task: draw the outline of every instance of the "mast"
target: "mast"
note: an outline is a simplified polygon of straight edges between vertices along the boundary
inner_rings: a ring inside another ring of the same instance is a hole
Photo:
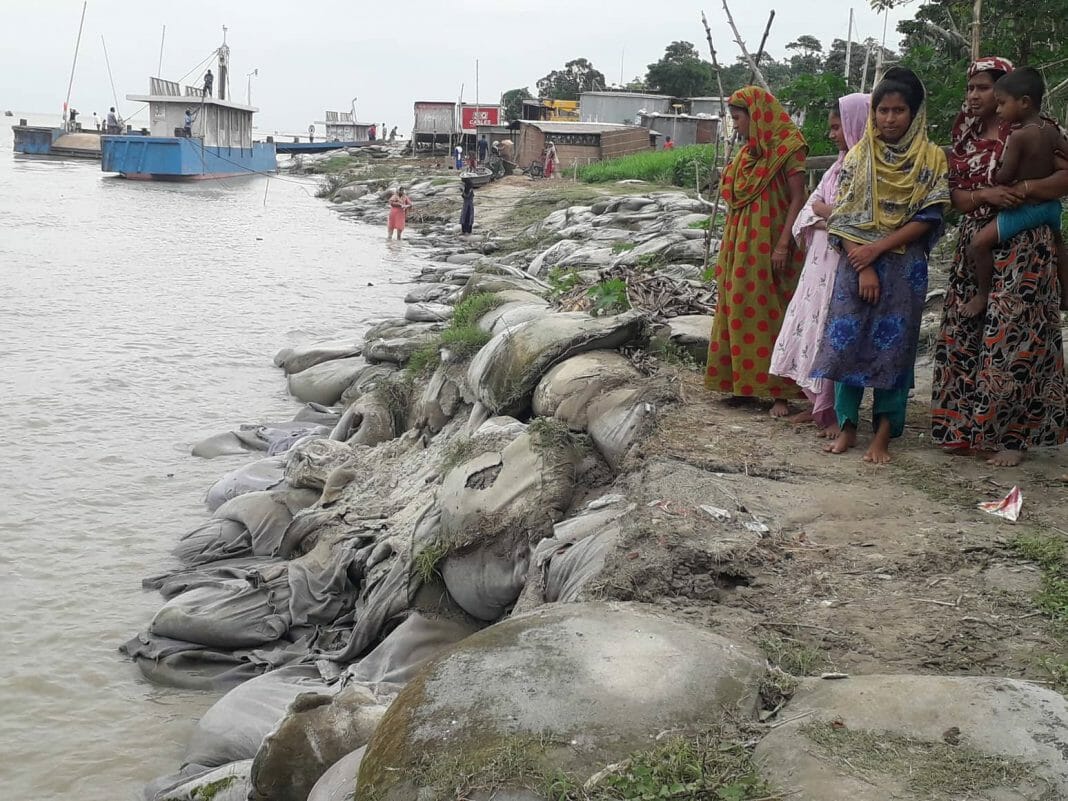
[[[162,64],[166,30],[166,26],[165,23],[162,27],[161,42],[159,56],[158,68],[156,73],[157,77],[162,77]]]
[[[223,25],[223,43],[218,51],[218,66],[219,72],[218,81],[219,91],[218,95],[220,100],[226,100],[228,77],[228,70],[229,48],[226,42],[226,37],[227,27]]]
[[[476,57],[476,102],[474,118],[473,119],[475,124],[476,140],[477,138],[477,126],[480,115],[479,98],[479,61]]]
[[[87,5],[87,0],[84,1],[83,6],[72,66],[66,97],[63,106],[65,118],[69,107],[69,102],[73,84],[74,77],[84,22]]]

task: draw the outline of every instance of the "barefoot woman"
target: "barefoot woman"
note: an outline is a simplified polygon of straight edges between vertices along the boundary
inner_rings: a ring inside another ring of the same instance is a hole
[[[994,251],[995,269],[985,318],[965,318],[961,309],[977,292],[975,279],[965,254],[971,239],[1000,209],[1019,205],[1024,199],[1049,200],[1068,193],[1068,170],[1026,184],[1026,192],[992,183],[1010,130],[999,121],[993,88],[995,80],[1013,69],[1006,59],[988,58],[974,63],[969,70],[966,103],[954,126],[950,176],[954,206],[964,214],[944,304],[942,323],[934,354],[932,433],[935,442],[961,453],[976,452],[998,467],[1018,465],[1026,448],[1061,445],[1068,435],[1068,402],[1058,304],[1055,243],[1049,227],[1024,231]]]
[[[705,385],[710,389],[740,398],[773,398],[772,415],[785,416],[788,412],[787,399],[803,397],[793,381],[769,375],[771,354],[804,259],[793,245],[791,229],[805,200],[805,160],[807,150],[804,139],[779,102],[762,88],[747,86],[730,97],[730,111],[738,136],[747,141],[723,174],[722,195],[727,204],[727,219],[715,273],[718,286],[718,302],[713,325]]]
[[[922,314],[926,296],[929,251],[941,230],[943,209],[949,205],[948,168],[945,153],[927,139],[924,89],[918,78],[908,69],[892,68],[872,92],[872,110],[864,138],[848,153],[840,175],[837,202],[828,223],[829,234],[847,256],[839,265],[825,329],[813,367],[813,376],[836,381],[835,410],[842,433],[826,450],[841,454],[855,445],[862,397],[866,386],[874,389],[873,421],[875,435],[864,459],[876,463],[889,462],[889,440],[903,434],[908,394],[911,389]]]

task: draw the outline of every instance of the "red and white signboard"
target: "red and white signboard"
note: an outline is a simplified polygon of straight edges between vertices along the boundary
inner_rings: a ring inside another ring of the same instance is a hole
[[[496,126],[500,124],[500,108],[496,106],[465,106],[461,107],[461,127],[465,130],[472,131],[481,126]]]

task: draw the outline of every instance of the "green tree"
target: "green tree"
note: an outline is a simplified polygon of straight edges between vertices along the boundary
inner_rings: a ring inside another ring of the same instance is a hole
[[[973,16],[974,0],[925,0],[918,6],[914,18],[900,22],[897,30],[903,35],[901,63],[915,71],[925,82],[929,93],[928,110],[932,134],[942,144],[948,143],[952,121],[959,110],[964,94],[966,70],[970,55],[970,33]],[[981,53],[1008,58],[1018,65],[1028,65],[1040,69],[1047,83],[1046,109],[1063,120],[1068,112],[1068,0],[984,0],[981,21]],[[880,10],[904,5],[903,0],[871,0],[872,6]]]
[[[508,90],[502,94],[501,100],[502,112],[504,119],[511,121],[521,119],[523,102],[533,98],[533,96],[527,87]]]
[[[539,80],[536,85],[540,97],[544,99],[569,100],[578,100],[582,92],[590,91],[603,91],[606,86],[605,76],[599,71],[585,58],[579,58],[567,62],[562,70],[554,70]]]
[[[793,52],[789,58],[791,67],[796,74],[816,74],[822,70],[823,64],[823,47],[821,41],[810,35],[801,35],[794,41],[787,44],[786,49]]]
[[[781,90],[780,99],[795,111],[802,111],[804,115],[804,122],[801,129],[809,146],[809,155],[830,155],[837,152],[837,147],[829,140],[828,117],[829,110],[834,107],[836,100],[848,93],[843,76],[825,72],[818,75],[804,74],[799,76],[790,84]]]
[[[674,97],[691,97],[715,94],[716,90],[715,72],[711,64],[702,60],[693,44],[685,41],[676,41],[668,45],[662,58],[648,67],[645,83],[649,90]]]

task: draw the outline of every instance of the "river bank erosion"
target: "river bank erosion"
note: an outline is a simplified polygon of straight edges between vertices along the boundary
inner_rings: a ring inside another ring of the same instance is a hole
[[[889,467],[823,453],[811,429],[771,418],[763,406],[729,407],[703,388],[702,372],[716,299],[702,266],[718,244],[706,204],[683,189],[629,181],[599,185],[510,177],[477,191],[475,234],[459,235],[460,186],[454,174],[413,161],[353,154],[306,159],[296,170],[324,175],[321,196],[341,219],[385,229],[386,197],[403,184],[415,203],[402,245],[410,253],[403,316],[349,320],[351,334],[283,347],[273,359],[296,406],[291,420],[242,420],[193,446],[193,457],[218,461],[220,477],[206,492],[207,512],[175,544],[176,565],[144,580],[164,604],[123,650],[152,682],[220,694],[196,726],[176,770],[144,788],[149,801],[272,801],[697,798],[825,801],[909,799],[1054,799],[1068,797],[1068,505],[1064,451],[1038,452],[1010,474],[929,446],[929,365],[921,352],[906,434]],[[1024,514],[1016,525],[978,510],[977,503],[1003,497],[1015,484],[1024,491]],[[937,328],[938,294],[934,291],[925,332]]]

